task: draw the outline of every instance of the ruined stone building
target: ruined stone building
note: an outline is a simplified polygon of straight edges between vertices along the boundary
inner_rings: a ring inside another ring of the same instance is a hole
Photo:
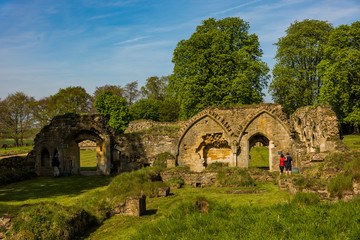
[[[289,152],[293,157],[297,166],[301,167],[312,161],[318,161],[322,159],[330,152],[336,150],[337,140],[340,136],[338,122],[335,114],[329,106],[309,107],[299,109],[289,117],[284,114],[280,105],[274,104],[261,104],[235,107],[226,109],[212,108],[207,108],[188,120],[175,123],[161,123],[150,121],[136,121],[131,123],[125,133],[117,134],[107,124],[107,120],[100,115],[69,115],[55,117],[48,126],[44,127],[36,137],[34,151],[30,154],[36,161],[36,167],[38,175],[48,175],[52,174],[51,160],[55,153],[59,153],[61,170],[76,174],[80,174],[80,160],[79,143],[89,140],[96,144],[97,158],[97,174],[107,174],[132,170],[152,165],[158,154],[165,153],[170,153],[175,159],[169,159],[168,166],[189,166],[192,171],[202,171],[210,164],[216,162],[226,163],[230,166],[248,168],[251,161],[249,154],[252,147],[256,145],[267,146],[269,153],[269,171],[278,171],[279,152]]]

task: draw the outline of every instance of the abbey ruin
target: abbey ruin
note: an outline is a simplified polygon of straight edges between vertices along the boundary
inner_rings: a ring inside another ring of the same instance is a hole
[[[303,169],[315,162],[323,160],[328,153],[336,150],[338,140],[340,136],[339,124],[335,114],[329,106],[309,107],[301,108],[289,117],[284,114],[280,105],[274,104],[261,104],[235,107],[226,109],[214,108],[207,108],[188,120],[174,123],[161,123],[150,121],[139,121],[131,122],[127,130],[121,134],[116,134],[112,128],[107,125],[107,120],[100,115],[66,115],[56,117],[36,136],[34,150],[28,155],[35,160],[37,174],[44,176],[52,174],[51,160],[55,153],[59,153],[61,170],[74,174],[80,174],[80,157],[79,144],[85,140],[89,140],[96,143],[97,161],[97,174],[109,174],[113,172],[119,173],[152,165],[158,154],[169,153],[174,157],[167,160],[168,167],[177,166],[189,166],[192,171],[198,172],[204,170],[210,164],[216,162],[226,163],[230,166],[248,168],[251,161],[249,157],[250,149],[257,144],[268,147],[269,153],[269,171],[278,171],[279,152],[289,152],[298,168]]]

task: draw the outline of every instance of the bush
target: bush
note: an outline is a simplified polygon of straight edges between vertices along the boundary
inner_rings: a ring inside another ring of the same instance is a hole
[[[316,204],[320,202],[320,197],[316,194],[314,193],[298,192],[294,195],[292,202],[300,206],[303,206],[312,205]]]

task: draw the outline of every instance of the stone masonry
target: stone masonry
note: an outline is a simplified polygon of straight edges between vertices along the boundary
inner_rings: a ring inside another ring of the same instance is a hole
[[[107,120],[100,115],[82,116],[65,116],[55,117],[48,126],[44,127],[35,139],[35,146],[32,155],[35,159],[38,175],[48,175],[52,174],[51,159],[57,151],[60,156],[60,167],[62,171],[68,171],[74,174],[78,174],[80,165],[79,154],[79,145],[82,141],[89,140],[96,143],[98,163],[97,174],[109,174],[113,172],[129,171],[153,164],[158,154],[167,152],[175,156],[175,166],[188,166],[193,171],[199,172],[205,169],[210,164],[216,162],[227,163],[229,166],[247,168],[251,160],[249,154],[252,147],[257,145],[266,146],[269,150],[269,171],[278,171],[279,151],[288,152],[292,155],[297,165],[301,165],[301,161],[309,161],[309,158],[321,160],[330,152],[337,150],[337,142],[340,136],[338,122],[334,113],[329,106],[310,107],[299,109],[289,118],[282,111],[282,106],[275,104],[263,104],[259,105],[251,105],[222,109],[211,107],[202,111],[187,121],[183,121],[175,123],[159,123],[151,121],[138,121],[132,122],[124,134],[116,134],[107,124]]]

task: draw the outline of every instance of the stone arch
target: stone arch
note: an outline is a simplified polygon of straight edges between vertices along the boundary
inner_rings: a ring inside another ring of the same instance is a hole
[[[53,119],[50,124],[43,128],[36,137],[34,149],[37,165],[37,171],[38,175],[51,175],[52,171],[48,166],[41,166],[41,152],[44,148],[48,149],[51,158],[55,151],[59,152],[60,168],[61,172],[65,174],[80,174],[80,155],[78,143],[86,139],[91,140],[96,142],[98,146],[102,151],[100,159],[98,162],[97,170],[97,174],[110,174],[110,170],[112,158],[111,148],[113,131],[106,123],[106,119],[99,115],[70,115],[68,116],[58,116]]]
[[[191,170],[197,171],[201,171],[209,164],[216,161],[231,163],[233,155],[232,154],[232,150],[230,145],[231,141],[228,131],[228,127],[223,124],[220,117],[217,118],[210,114],[202,114],[199,116],[194,118],[191,122],[185,129],[181,135],[177,144],[176,161],[179,166],[189,166]]]
[[[291,140],[292,142],[290,131],[286,124],[280,119],[275,115],[268,111],[262,110],[256,114],[245,124],[243,129],[239,137],[239,142],[241,150],[239,156],[239,166],[245,167],[249,167],[249,154],[251,141],[253,136],[262,135],[266,137],[268,141],[269,145],[269,167],[270,171],[274,171],[278,169],[278,159],[277,152],[282,151],[291,151]]]
[[[203,119],[207,117],[208,117],[214,121],[223,129],[226,134],[226,137],[229,138],[228,129],[230,128],[226,126],[218,119],[222,119],[221,118],[217,118],[212,115],[208,114],[202,115],[201,113],[200,116],[195,115],[195,119],[192,119],[191,123],[188,125],[182,133],[179,139],[177,146],[177,156],[179,153],[179,148],[182,141],[184,137],[191,128],[197,123]]]

